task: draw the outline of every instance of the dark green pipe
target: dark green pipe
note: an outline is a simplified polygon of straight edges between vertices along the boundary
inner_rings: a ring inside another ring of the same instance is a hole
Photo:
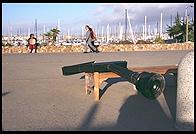
[[[93,62],[89,62],[75,65],[67,66],[62,67],[63,76],[64,75],[71,75],[84,72],[89,73],[97,72],[101,73],[106,72],[110,72],[110,71],[107,67],[107,65],[113,64],[126,68],[127,66],[127,62],[125,61],[119,61],[105,62],[95,63],[95,61],[91,61]]]
[[[156,99],[163,91],[165,87],[165,80],[163,76],[159,74],[154,73],[144,72],[140,73],[129,70],[127,68],[121,67],[117,65],[113,64],[109,64],[111,65],[108,65],[108,69],[122,77],[127,79],[130,82],[135,85],[137,90],[143,95],[149,99]]]

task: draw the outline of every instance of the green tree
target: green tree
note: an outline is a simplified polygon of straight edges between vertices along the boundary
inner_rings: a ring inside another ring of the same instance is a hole
[[[177,16],[175,18],[175,23],[174,21],[175,25],[171,26],[168,26],[167,33],[168,31],[168,35],[174,39],[177,39],[178,42],[181,42],[183,39],[183,28],[181,23],[180,18],[177,12]]]
[[[155,43],[164,44],[165,43],[164,39],[163,39],[159,36],[157,36],[154,41]]]
[[[60,31],[61,30],[56,29],[58,28],[54,28],[50,30],[52,34],[53,43],[57,42],[56,41],[56,39]]]
[[[190,41],[194,42],[194,21],[192,21],[191,23],[190,21],[189,32],[188,37]]]
[[[186,24],[185,20],[183,20],[181,21],[179,16],[177,12],[177,15],[175,19],[175,23],[174,21],[175,24],[172,26],[168,26],[167,31],[168,35],[174,39],[176,39],[178,43],[179,42],[185,42],[186,34]],[[192,41],[194,41],[194,34],[193,36],[194,30],[194,23],[191,23],[189,20],[188,27],[189,27],[188,32],[189,34],[188,35],[190,36],[189,40]]]
[[[43,35],[47,37],[48,44],[49,43],[53,36],[51,31],[48,32]]]
[[[61,31],[56,28],[51,29],[50,31],[43,35],[47,36],[49,41],[52,40],[52,44],[54,44],[56,41],[56,39],[58,35],[60,32]]]

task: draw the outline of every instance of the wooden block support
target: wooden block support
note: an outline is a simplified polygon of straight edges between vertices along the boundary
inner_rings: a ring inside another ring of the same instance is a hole
[[[86,95],[88,90],[92,90],[92,86],[90,86],[90,82],[91,84],[93,80],[94,86],[94,93],[95,99],[97,102],[100,98],[100,86],[103,82],[109,78],[113,78],[120,77],[120,76],[112,72],[98,73],[100,72],[96,72],[92,73],[85,73],[85,94],[86,92]],[[128,69],[136,72],[142,72],[146,71],[147,72],[151,72],[155,73],[164,74],[169,70],[173,71],[171,72],[176,72],[178,66],[176,65],[174,65],[170,66],[161,66],[145,67],[133,67]],[[94,80],[93,78],[94,76]]]
[[[94,85],[94,73],[85,73],[85,94],[89,94],[88,93],[90,90],[91,92]]]
[[[99,72],[95,72],[94,75],[94,83],[95,81],[94,90],[95,99],[96,101],[99,100],[99,92],[100,88],[99,90],[100,81]]]
[[[96,101],[100,99],[100,86],[103,82],[109,78],[120,77],[120,76],[112,72],[108,72],[104,73],[95,72],[94,75],[94,83],[95,83],[94,87],[94,91],[95,99]]]
[[[144,67],[131,67],[128,69],[136,72],[143,72],[143,71],[156,73],[160,74],[164,74],[169,70],[171,70],[173,72],[177,70],[178,65],[171,65],[167,66],[158,66]]]

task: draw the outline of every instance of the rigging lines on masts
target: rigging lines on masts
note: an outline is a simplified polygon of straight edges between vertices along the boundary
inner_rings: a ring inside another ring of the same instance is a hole
[[[144,41],[145,39],[145,28],[144,27],[146,26],[142,25],[142,36]]]
[[[37,19],[35,19],[35,32],[34,30],[36,37],[37,38],[38,38],[37,34],[39,34],[37,32],[38,28]]]
[[[68,27],[67,34],[68,37],[72,35],[70,34],[71,32],[69,28]]]
[[[99,24],[97,24],[96,31],[95,30],[97,38],[99,38]]]
[[[30,27],[28,27],[28,35],[30,35]]]
[[[122,40],[123,38],[123,25],[122,27],[120,22],[119,25],[119,40]]]
[[[49,27],[45,28],[47,29],[47,32],[49,32]]]
[[[44,23],[43,30],[43,40],[45,43],[45,38],[46,28]]]
[[[106,33],[107,31],[106,36],[106,42],[109,43],[109,37],[110,39],[109,34],[109,25],[108,23],[107,27],[106,31],[107,29]]]
[[[148,36],[151,36],[150,25],[148,25]]]
[[[102,43],[104,39],[104,30],[102,25],[102,33],[101,31]]]
[[[61,35],[60,33],[61,33],[60,28],[60,19],[58,19],[57,26],[57,27],[60,32],[58,36],[57,39],[58,37],[58,43],[59,43]]]
[[[129,15],[128,14],[128,10],[127,12],[127,16],[130,30],[132,40],[135,45],[136,43],[133,32],[132,27],[130,21]]]
[[[133,32],[134,36],[136,33],[137,25],[136,25]]]
[[[147,16],[145,16],[145,20],[144,31],[144,39],[146,42],[147,29]]]
[[[84,26],[81,27],[82,33],[81,31],[82,35],[81,34],[82,38],[81,36],[82,40],[84,37],[84,28],[85,30]]]
[[[44,27],[43,31],[44,29],[43,33],[45,34],[46,30],[45,32],[46,27],[45,29],[45,25],[44,23]]]
[[[58,30],[60,30],[60,20],[59,18],[57,24]]]
[[[160,25],[160,36],[162,36],[162,12],[161,12]]]
[[[12,43],[12,25],[10,23],[8,26],[8,35],[9,43]]]
[[[117,36],[117,25],[115,23],[115,33],[114,37],[116,40]]]
[[[125,42],[127,39],[127,13],[128,15],[127,11],[128,12],[126,8],[125,10]]]

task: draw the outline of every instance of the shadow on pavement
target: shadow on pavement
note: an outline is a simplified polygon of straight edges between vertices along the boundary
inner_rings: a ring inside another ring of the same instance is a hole
[[[114,130],[129,131],[127,130],[136,131],[143,131],[147,130],[156,131],[164,130],[169,131],[176,131],[174,124],[175,124],[175,120],[169,119],[167,115],[163,110],[160,104],[157,100],[149,100],[140,94],[137,95],[131,96],[126,99],[119,111],[119,115],[116,124],[110,124],[102,126],[98,126],[95,128],[89,127],[91,121],[89,120],[93,119],[93,117],[98,108],[98,103],[94,106],[92,106],[87,115],[86,118],[81,126],[76,129],[78,130]],[[163,94],[166,102],[172,115],[173,119],[175,119],[176,105],[176,79],[175,75],[172,75],[168,73],[167,72],[164,76],[166,81],[166,85]],[[113,84],[121,81],[125,81],[125,79],[113,78],[112,79],[108,79],[107,83],[109,83],[102,89],[105,90]],[[105,113],[109,116],[111,114],[107,113]]]
[[[77,129],[80,130],[86,130],[90,129],[90,126],[95,114],[96,114],[99,104],[98,102],[96,103],[92,106],[91,107],[89,111],[87,116],[85,118],[82,123]]]
[[[134,95],[136,96],[131,96],[127,98],[127,99],[123,105],[120,109],[120,113],[117,121],[117,125],[118,129],[123,130],[173,130],[174,124],[175,123],[171,120],[169,120],[165,113],[163,111],[158,101],[156,100],[149,100],[145,98],[141,95]]]
[[[102,131],[106,130],[117,131],[178,131],[175,129],[176,95],[176,79],[175,75],[172,75],[168,73],[167,72],[164,76],[166,81],[166,84],[165,89],[163,93],[165,101],[162,100],[160,102],[156,99],[154,100],[150,100],[146,98],[139,93],[138,95],[134,95],[130,96],[126,99],[125,100],[123,104],[119,109],[119,117],[118,115],[117,121],[112,124],[104,124],[100,126],[93,127],[91,126],[92,122],[95,118],[95,116],[97,113],[98,109],[101,104],[100,102],[96,102],[94,103],[86,114],[85,118],[83,119],[82,124],[77,127],[71,128],[68,129],[72,131],[74,130],[79,131]],[[106,80],[108,84],[102,89],[105,90],[113,84],[121,81],[125,81],[125,79],[114,78]],[[166,102],[169,108],[170,113],[171,112],[173,119],[168,118],[167,113],[163,111],[163,107],[159,104],[164,101]],[[64,131],[66,129],[64,128],[50,128],[50,130]],[[106,116],[110,116],[110,113],[106,113],[105,112]]]
[[[136,96],[131,96],[127,98],[122,106],[119,111],[119,115],[116,123],[112,124],[109,124],[101,126],[94,127],[90,127],[92,120],[94,117],[98,108],[98,104],[92,106],[84,120],[81,126],[80,126],[73,130],[99,130],[107,130],[128,131],[161,131],[165,130],[166,131],[175,131],[174,125],[174,121],[168,119],[166,115],[161,108],[157,100],[148,100],[142,96],[140,95],[134,95]],[[110,117],[109,113],[105,113],[109,115]]]
[[[164,75],[166,83],[165,89],[163,93],[165,97],[165,99],[167,103],[173,117],[175,120],[176,112],[176,106],[177,90],[177,74],[170,74],[170,72],[168,72]]]
[[[85,79],[85,75],[84,75],[79,78],[81,79]]]
[[[110,78],[105,81],[107,83],[104,87],[100,89],[100,100],[101,98],[108,88],[114,84],[118,83],[119,82],[123,82],[128,81],[126,79],[121,77],[116,77],[118,78]]]
[[[3,91],[2,96],[5,96],[9,94],[10,93],[11,93],[9,90],[8,92],[4,92]]]

